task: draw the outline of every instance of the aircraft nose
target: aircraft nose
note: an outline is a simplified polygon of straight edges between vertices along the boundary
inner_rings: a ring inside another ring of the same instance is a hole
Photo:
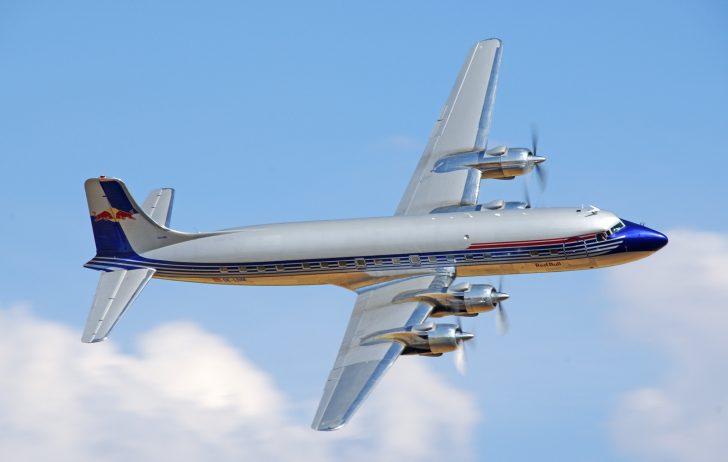
[[[664,247],[668,242],[668,238],[663,234],[655,230],[649,228],[643,227],[643,230],[641,230],[639,238],[643,247],[649,251],[656,251]]]
[[[665,246],[668,242],[667,236],[657,231],[644,226],[622,220],[627,224],[627,245],[628,251],[639,251],[656,252]]]

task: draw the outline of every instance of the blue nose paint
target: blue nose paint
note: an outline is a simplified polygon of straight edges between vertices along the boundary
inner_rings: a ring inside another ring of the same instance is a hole
[[[654,252],[665,246],[668,242],[668,238],[663,234],[655,230],[649,228],[626,220],[622,220],[626,226],[619,234],[626,236],[625,237],[624,243],[628,252]]]

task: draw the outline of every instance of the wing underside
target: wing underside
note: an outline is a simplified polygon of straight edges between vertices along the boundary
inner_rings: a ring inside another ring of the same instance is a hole
[[[447,287],[453,279],[451,273],[443,272],[397,280],[358,291],[358,297],[335,363],[326,383],[324,392],[312,425],[315,430],[334,430],[344,425],[358,408],[384,374],[402,352],[404,347],[401,343],[390,341],[373,344],[363,344],[366,339],[379,332],[410,327],[422,323],[431,313],[431,305],[415,302],[393,303],[395,297],[404,292],[418,289]]]

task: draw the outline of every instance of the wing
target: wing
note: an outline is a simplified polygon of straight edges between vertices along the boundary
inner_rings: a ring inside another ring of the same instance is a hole
[[[172,205],[174,196],[174,189],[168,188],[163,188],[152,191],[145,200],[142,206],[143,211],[158,224],[162,226],[169,227],[171,216]]]
[[[362,345],[362,340],[376,332],[412,326],[422,323],[429,315],[432,309],[429,304],[415,302],[391,303],[396,296],[406,291],[419,289],[448,287],[454,277],[448,271],[403,279],[376,285],[358,291],[358,298],[333,368],[328,378],[312,427],[317,430],[334,430],[342,426],[347,422],[402,351],[403,345],[397,342],[390,342]]]
[[[394,215],[408,215],[425,214],[438,207],[457,205],[476,205],[481,173],[476,168],[443,173],[432,172],[435,163],[444,156],[456,153],[480,151],[486,149],[492,111],[494,104],[502,45],[499,39],[490,39],[478,43],[470,50],[448,99],[434,127],[425,150],[401,201]]]
[[[154,273],[154,269],[143,268],[130,270],[120,269],[102,273],[81,340],[86,343],[93,343],[103,341],[128,307],[145,286]]]

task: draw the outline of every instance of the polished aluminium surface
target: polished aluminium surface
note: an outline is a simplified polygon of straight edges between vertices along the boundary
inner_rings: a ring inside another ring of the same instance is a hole
[[[452,350],[462,359],[462,344],[473,337],[454,324],[436,324],[428,319],[450,315],[471,316],[497,308],[500,314],[506,295],[486,284],[453,284],[456,277],[580,270],[615,265],[646,257],[666,244],[666,236],[596,208],[567,208],[531,209],[528,203],[496,200],[483,204],[477,203],[482,178],[504,179],[536,171],[543,158],[536,156],[535,136],[532,149],[498,147],[486,149],[495,96],[502,45],[496,38],[477,43],[469,52],[394,217],[262,225],[203,233],[185,233],[169,228],[173,191],[167,188],[153,191],[140,207],[120,179],[102,177],[86,180],[85,187],[97,253],[85,266],[102,272],[82,341],[91,343],[103,340],[150,278],[218,284],[260,285],[335,284],[357,292],[357,300],[312,425],[316,430],[333,430],[345,424],[401,354],[439,355]]]
[[[451,154],[482,150],[486,148],[495,99],[502,46],[501,41],[497,39],[490,39],[475,44],[468,54],[449,96],[434,126],[424,152],[394,215],[407,215],[427,213],[436,208],[451,205],[458,205],[460,196],[468,179],[467,173],[463,175],[462,170],[439,174],[431,172],[434,165],[441,157]]]
[[[174,197],[174,189],[168,188],[161,188],[151,192],[143,203],[142,208],[150,218],[160,225],[168,227],[171,219],[172,204]]]
[[[154,274],[155,270],[147,268],[126,270],[122,269],[101,274],[95,295],[82,337],[82,341],[88,343],[96,343],[104,340],[123,314]]]
[[[474,338],[473,334],[464,332],[458,324],[434,323],[425,323],[405,328],[376,332],[362,339],[361,345],[365,346],[383,343],[400,342],[404,347],[402,355],[416,354],[426,356],[440,356],[445,353],[454,351],[461,347],[463,342]]]
[[[400,354],[404,351],[405,345],[398,341],[366,343],[371,334],[395,330],[405,330],[421,324],[427,319],[432,309],[431,305],[415,301],[393,304],[392,299],[402,292],[414,290],[429,289],[435,290],[449,286],[454,278],[452,269],[443,268],[431,274],[404,278],[367,287],[359,290],[354,310],[350,319],[338,354],[325,386],[323,395],[313,422],[314,429],[334,430],[344,425],[358,408]]]
[[[394,303],[409,301],[421,301],[432,305],[434,309],[430,316],[434,318],[449,315],[470,315],[493,310],[499,302],[509,298],[508,294],[498,292],[492,285],[484,284],[474,284],[466,283],[435,291],[429,290],[418,290],[410,292],[403,292],[393,299]]]
[[[475,169],[479,171],[482,179],[509,179],[530,173],[537,165],[545,161],[544,157],[536,156],[529,150],[525,148],[510,148],[497,155],[489,154],[485,151],[456,154],[445,157],[436,162],[432,171],[438,173],[443,173],[467,169]]]

